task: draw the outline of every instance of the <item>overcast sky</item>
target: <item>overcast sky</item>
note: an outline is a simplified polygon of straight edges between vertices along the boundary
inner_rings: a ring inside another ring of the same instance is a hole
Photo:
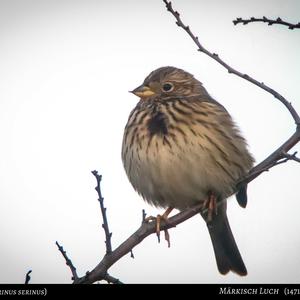
[[[191,73],[202,82],[212,96],[226,107],[240,127],[258,163],[294,133],[295,126],[288,112],[278,100],[255,86],[230,74],[210,58],[196,51],[196,47],[185,33],[175,24],[173,16],[166,11],[163,1],[130,1],[0,0],[0,236],[1,242],[0,283],[23,283],[27,270],[32,269],[32,283],[71,283],[71,274],[55,245],[56,239],[64,246],[81,276],[97,264],[105,253],[104,237],[97,195],[94,189],[96,182],[90,171],[97,169],[103,176],[102,189],[108,214],[113,246],[117,246],[140,226],[143,207],[149,215],[163,212],[148,206],[133,190],[123,170],[120,153],[123,131],[128,115],[139,99],[127,92],[138,86],[151,71],[162,66],[170,65],[182,68]],[[171,248],[164,242],[158,244],[155,236],[150,236],[134,249],[135,260],[127,255],[110,269],[110,274],[128,283],[300,283],[300,193],[299,189],[300,165],[295,162],[289,162],[273,169],[259,177],[249,185],[249,201],[246,209],[240,208],[233,197],[228,200],[228,214],[232,230],[249,273],[247,277],[240,277],[234,274],[223,276],[218,273],[211,243],[205,224],[199,215],[171,230]],[[278,17],[295,23],[300,21],[300,2],[296,0],[233,0],[229,1],[205,0],[174,0],[173,4],[206,48],[216,53],[232,66],[269,85],[288,99],[300,113],[300,30],[291,30],[279,25],[269,26],[261,23],[233,26],[232,20],[238,17]],[[293,150],[300,150],[299,144]]]

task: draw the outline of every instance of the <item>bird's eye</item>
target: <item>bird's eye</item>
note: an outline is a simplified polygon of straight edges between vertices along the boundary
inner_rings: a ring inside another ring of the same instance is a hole
[[[172,91],[174,87],[173,84],[169,83],[164,83],[166,84],[163,84],[162,88],[164,92],[168,92]]]

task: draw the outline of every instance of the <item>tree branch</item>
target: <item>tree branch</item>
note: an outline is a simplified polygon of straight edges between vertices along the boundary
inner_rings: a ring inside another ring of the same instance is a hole
[[[104,281],[105,279],[108,283],[119,284],[123,284],[123,282],[122,282],[118,279],[108,274],[106,274],[105,278],[104,276]]]
[[[30,274],[32,271],[33,270],[30,270],[26,273],[25,284],[29,284],[30,278],[31,280]]]
[[[112,252],[104,256],[98,265],[90,272],[85,276],[74,281],[75,284],[82,284],[93,283],[100,280],[104,279],[107,273],[107,270],[116,262],[121,258],[127,254],[137,245],[142,242],[145,238],[151,234],[156,232],[156,226],[155,222],[151,222],[147,223],[143,222],[139,229],[135,232]],[[160,228],[162,230],[169,229],[181,223],[195,215],[199,213],[202,207],[202,203],[189,209],[179,213],[172,217],[168,219],[168,223],[162,221]]]
[[[72,273],[72,280],[76,281],[77,279],[78,281],[78,276],[76,270],[76,269],[71,260],[67,255],[66,250],[65,252],[63,248],[56,240],[56,244],[58,248],[58,249],[61,253],[65,259],[67,267],[68,265]]]
[[[100,204],[101,212],[103,221],[102,228],[104,229],[106,240],[105,238],[106,250],[106,254],[108,254],[112,252],[112,248],[111,239],[112,233],[110,233],[108,224],[106,212],[106,208],[104,206],[104,199],[102,196],[100,185],[102,178],[102,176],[98,174],[99,173],[95,170],[91,172],[95,177],[97,181],[97,185],[95,188],[98,194],[98,200]]]
[[[288,26],[288,29],[292,30],[296,28],[300,28],[300,22],[296,23],[298,24],[293,24],[282,20],[281,18],[277,18],[276,20],[269,19],[264,16],[262,17],[264,18],[259,18],[251,17],[250,19],[246,19],[238,18],[235,20],[233,20],[234,25],[236,25],[242,23],[243,25],[247,25],[249,23],[257,22],[261,22],[268,23],[269,26],[274,24],[278,24],[286,26]]]
[[[278,161],[279,161],[283,158],[286,157],[288,151],[298,143],[300,139],[300,126],[297,126],[296,132],[284,143],[264,160],[253,168],[250,171],[247,177],[240,181],[237,185],[238,189],[242,186],[248,183],[253,180],[262,173],[279,164]]]
[[[293,160],[300,163],[300,158],[297,157],[296,154],[297,156],[297,151],[293,153],[294,154],[283,153],[283,155],[285,158],[283,162],[285,162],[289,160]]]

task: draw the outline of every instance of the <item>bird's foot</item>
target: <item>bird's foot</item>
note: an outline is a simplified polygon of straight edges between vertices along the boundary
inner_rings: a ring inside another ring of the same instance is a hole
[[[209,223],[212,221],[213,215],[217,215],[217,198],[214,193],[210,192],[209,191],[208,198],[204,201],[202,209],[205,210],[207,210],[207,215],[206,222]]]
[[[158,214],[156,217],[150,216],[145,218],[144,220],[145,222],[154,221],[156,222],[156,233],[158,240],[159,243],[160,241],[160,237],[161,225],[162,221],[166,221],[164,222],[168,223],[168,216],[171,212],[174,209],[171,207],[169,207],[164,213],[163,215]],[[164,232],[165,240],[167,241],[168,245],[169,248],[170,246],[170,237],[169,233],[167,229],[165,229]]]

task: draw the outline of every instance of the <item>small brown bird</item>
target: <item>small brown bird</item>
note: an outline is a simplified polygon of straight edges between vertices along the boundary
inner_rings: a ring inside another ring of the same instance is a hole
[[[122,159],[128,177],[135,190],[149,203],[157,207],[168,208],[165,216],[174,208],[184,210],[198,203],[203,203],[203,210],[201,214],[206,222],[212,242],[219,272],[225,274],[232,271],[240,275],[246,275],[247,271],[230,228],[226,213],[226,198],[236,193],[237,200],[242,207],[246,206],[247,201],[246,188],[237,191],[236,185],[247,173],[253,165],[254,160],[249,152],[245,141],[226,109],[209,95],[203,85],[188,72],[174,67],[162,67],[152,72],[147,76],[142,85],[131,92],[141,99],[130,114],[124,133],[122,149]]]

